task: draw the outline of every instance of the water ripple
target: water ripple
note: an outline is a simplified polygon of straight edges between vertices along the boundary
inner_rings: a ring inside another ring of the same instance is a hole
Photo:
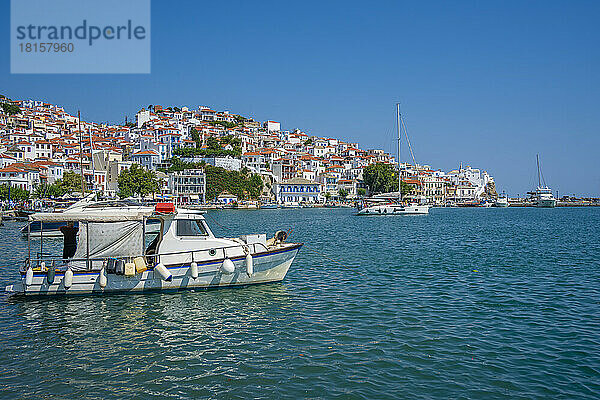
[[[213,212],[209,215],[231,231],[214,226],[215,233],[225,236],[293,228],[292,240],[307,242],[283,283],[235,289],[127,296],[91,297],[15,301],[5,298],[0,304],[0,397],[5,398],[239,398],[311,397],[324,398],[493,398],[600,398],[600,262],[600,208],[547,210],[527,209],[433,209],[430,216],[413,218],[357,218],[348,210],[281,210]],[[15,265],[26,255],[26,243],[15,239],[19,225],[9,222],[2,232],[0,282],[3,287],[17,278]],[[318,255],[316,251],[340,262],[335,264]]]

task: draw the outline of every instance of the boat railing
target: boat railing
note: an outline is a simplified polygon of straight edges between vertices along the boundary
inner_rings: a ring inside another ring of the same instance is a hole
[[[143,257],[148,265],[152,268],[161,262],[161,257],[167,256],[186,255],[191,255],[191,262],[208,260],[209,261],[241,256],[238,254],[232,254],[232,249],[242,249],[243,254],[256,254],[268,250],[267,246],[261,243],[241,244],[215,248],[189,250],[152,254],[136,255],[117,257],[96,257],[74,258],[63,259],[62,257],[54,256],[50,256],[46,257],[42,254],[38,253],[36,258],[26,258],[23,266],[20,272],[24,272],[31,266],[35,269],[40,269],[43,262],[46,268],[67,267],[72,263],[85,263],[86,268],[81,271],[93,271],[98,269],[93,269],[94,263],[101,263],[105,267],[109,260],[132,260],[138,257]],[[207,253],[210,258],[204,258],[198,255],[198,253]]]

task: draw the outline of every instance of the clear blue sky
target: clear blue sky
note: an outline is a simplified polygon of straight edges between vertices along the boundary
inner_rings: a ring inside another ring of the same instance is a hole
[[[9,71],[9,1],[1,1],[0,93],[16,99],[31,98],[61,104],[74,113],[79,107],[87,120],[119,122],[149,104],[186,106],[208,105],[264,120],[273,119],[281,121],[285,129],[300,128],[312,134],[355,140],[363,146],[393,150],[394,102],[400,101],[418,161],[430,163],[434,168],[449,170],[461,162],[485,169],[496,178],[498,188],[512,195],[530,190],[535,180],[535,153],[540,152],[547,181],[555,191],[600,196],[600,28],[600,2],[596,1],[375,2],[327,1],[309,2],[226,1],[218,2],[186,1],[152,1],[152,73],[148,75],[11,75]]]

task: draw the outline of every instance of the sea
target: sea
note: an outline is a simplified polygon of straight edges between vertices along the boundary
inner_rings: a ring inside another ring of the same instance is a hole
[[[237,288],[125,295],[14,299],[2,294],[0,300],[0,399],[192,399],[201,398],[246,399],[252,398],[421,399],[600,399],[600,207],[543,209],[529,208],[435,208],[426,216],[355,216],[353,209],[224,210],[207,212],[206,219],[216,235],[231,237],[252,233],[290,231],[289,240],[305,243],[283,282]],[[23,223],[7,222],[0,229],[0,287],[18,280],[18,267],[27,254],[27,243],[18,232]],[[44,253],[59,246],[48,239]]]

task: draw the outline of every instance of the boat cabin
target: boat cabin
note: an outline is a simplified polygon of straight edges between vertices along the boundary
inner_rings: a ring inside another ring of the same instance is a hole
[[[159,210],[151,207],[137,206],[125,207],[98,207],[71,213],[41,213],[32,215],[30,219],[42,223],[54,222],[66,225],[77,224],[76,248],[71,257],[44,257],[44,239],[42,231],[38,256],[32,259],[32,242],[28,239],[28,264],[34,267],[45,267],[49,263],[60,270],[69,268],[75,271],[94,271],[105,267],[108,260],[122,260],[130,262],[137,257],[142,257],[149,266],[161,263],[167,265],[188,263],[200,260],[233,257],[267,249],[265,235],[250,235],[243,240],[239,239],[216,238],[204,218],[201,211],[182,209]],[[152,225],[157,229],[149,229],[148,221],[156,221]]]

